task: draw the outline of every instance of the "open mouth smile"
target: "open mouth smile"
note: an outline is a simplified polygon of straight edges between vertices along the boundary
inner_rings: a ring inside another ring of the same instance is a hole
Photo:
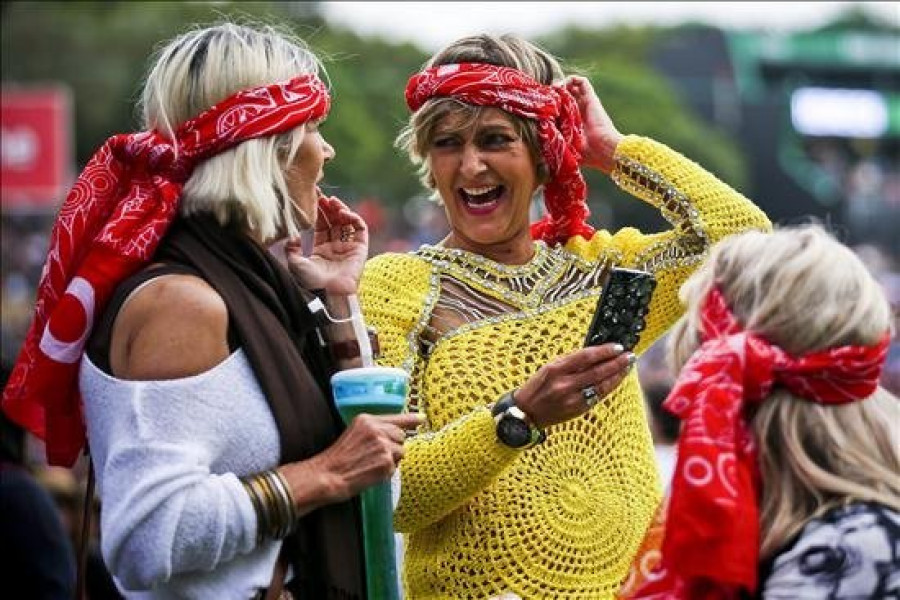
[[[461,199],[464,206],[469,212],[476,214],[485,214],[490,212],[498,206],[506,190],[505,186],[501,185],[489,186],[467,188],[458,188],[458,194]]]

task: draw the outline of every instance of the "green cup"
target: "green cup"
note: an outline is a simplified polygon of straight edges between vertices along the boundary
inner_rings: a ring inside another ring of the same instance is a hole
[[[393,523],[393,507],[390,481],[385,481],[362,491],[361,500],[366,568],[367,593],[369,600],[399,600],[400,594]],[[381,367],[362,367],[338,372],[332,377],[331,382],[336,406],[344,422],[348,424],[357,416],[364,413],[378,415],[401,413],[405,407],[409,377],[406,371],[397,368]]]

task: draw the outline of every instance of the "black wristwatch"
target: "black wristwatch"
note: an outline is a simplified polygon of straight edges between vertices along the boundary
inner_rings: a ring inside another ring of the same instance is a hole
[[[497,437],[504,444],[513,448],[528,448],[543,442],[546,438],[545,432],[532,424],[525,413],[515,404],[514,391],[504,393],[492,408],[492,413],[495,423]]]

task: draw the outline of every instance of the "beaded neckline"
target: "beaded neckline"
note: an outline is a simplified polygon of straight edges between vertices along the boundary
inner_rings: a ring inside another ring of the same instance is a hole
[[[508,265],[497,262],[480,255],[460,249],[428,245],[424,245],[415,253],[434,265],[440,272],[445,273],[466,284],[502,299],[512,304],[524,307],[538,304],[544,293],[561,275],[567,265],[564,249],[557,247],[550,249],[543,241],[534,241],[535,254],[527,263],[520,265]]]
[[[423,244],[416,253],[424,258],[432,260],[450,260],[458,264],[467,266],[475,270],[487,270],[495,274],[498,278],[527,276],[531,272],[539,268],[547,259],[550,251],[544,241],[533,241],[534,253],[528,262],[518,265],[510,265],[498,262],[476,253],[456,248],[451,248],[435,245]]]

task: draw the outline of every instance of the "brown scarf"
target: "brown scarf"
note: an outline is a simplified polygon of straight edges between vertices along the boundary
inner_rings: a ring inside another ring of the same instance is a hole
[[[159,248],[154,259],[160,262],[187,266],[209,283],[223,298],[229,313],[229,334],[245,351],[274,416],[279,431],[281,448],[280,464],[306,459],[318,454],[334,443],[344,426],[334,406],[329,383],[334,367],[325,349],[319,344],[314,318],[306,305],[313,295],[298,285],[287,270],[261,245],[237,231],[222,228],[210,216],[176,220]],[[285,542],[297,575],[288,586],[303,598],[365,598],[365,589],[358,499],[323,507],[304,516],[293,534]]]

